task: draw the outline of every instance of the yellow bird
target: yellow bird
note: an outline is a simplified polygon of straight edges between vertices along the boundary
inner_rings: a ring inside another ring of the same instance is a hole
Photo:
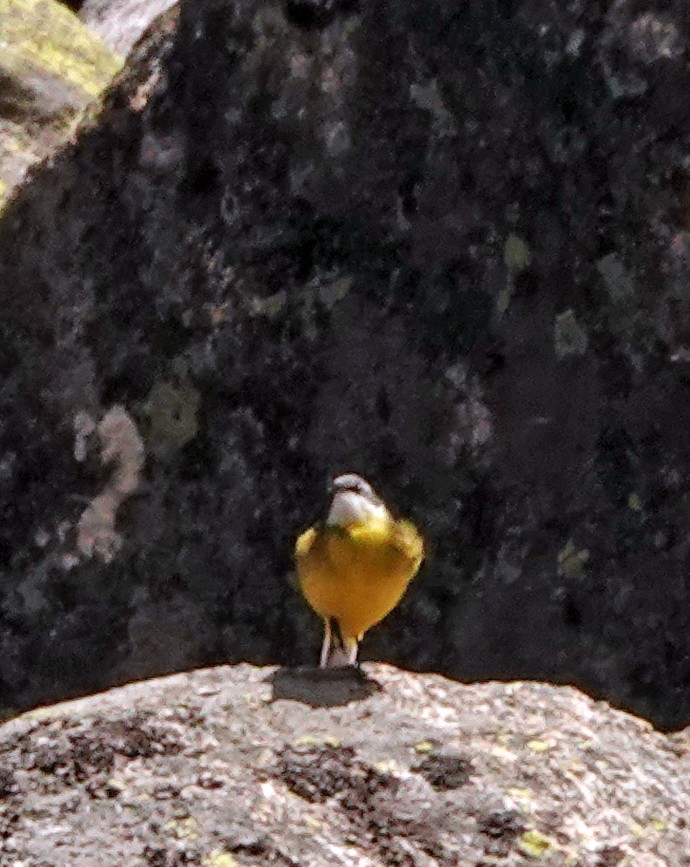
[[[397,605],[422,562],[424,551],[423,539],[413,524],[404,520],[396,520],[368,482],[354,473],[335,477],[331,487],[331,500],[326,518],[299,536],[295,548],[296,567],[301,590],[311,607],[325,620],[325,633],[320,659],[320,667],[357,664],[358,646],[365,632],[380,621]]]

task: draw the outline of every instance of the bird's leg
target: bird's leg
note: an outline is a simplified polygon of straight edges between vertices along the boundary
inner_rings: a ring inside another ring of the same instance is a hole
[[[341,626],[337,618],[333,617],[326,620],[326,630],[320,663],[321,667],[336,668],[352,665],[353,653],[352,642],[354,642],[354,658],[356,658],[356,640],[343,637]]]
[[[357,638],[349,638],[345,640],[345,648],[347,656],[347,664],[355,667],[359,667],[358,656],[359,642]]]
[[[322,646],[319,665],[321,669],[328,667],[328,663],[332,641],[332,633],[330,620],[326,617],[324,620],[325,625],[324,634],[324,638]]]

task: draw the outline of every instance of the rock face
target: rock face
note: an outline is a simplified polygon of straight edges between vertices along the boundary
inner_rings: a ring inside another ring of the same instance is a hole
[[[511,2],[386,2],[195,0],[166,14],[133,53],[101,116],[27,186],[0,224],[1,381],[0,406],[1,701],[22,706],[132,678],[220,660],[304,662],[316,659],[320,629],[290,584],[292,540],[310,522],[330,473],[359,471],[425,530],[431,555],[403,606],[368,640],[363,654],[466,679],[533,677],[573,682],[669,727],[690,719],[689,536],[690,225],[685,204],[690,191],[689,38],[683,3]]]
[[[125,56],[155,18],[170,8],[175,0],[86,0],[80,4],[79,14],[82,20],[100,36],[112,50],[121,55]]]
[[[0,205],[21,180],[29,167],[69,138],[78,117],[100,93],[119,69],[120,61],[72,14],[55,0],[3,0],[0,7]]]
[[[146,867],[227,867],[256,864],[452,867],[459,864],[515,866],[536,863],[549,867],[681,867],[690,863],[690,833],[686,822],[690,801],[688,733],[665,737],[638,720],[585,697],[572,688],[525,683],[460,686],[438,677],[406,674],[384,666],[370,667],[375,679],[335,673],[268,671],[244,665],[191,673],[129,686],[103,695],[31,713],[0,728],[0,855],[4,862],[79,867],[102,861]]]

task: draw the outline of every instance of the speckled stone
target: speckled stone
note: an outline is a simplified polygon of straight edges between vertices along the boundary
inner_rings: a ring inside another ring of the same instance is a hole
[[[465,679],[522,676],[572,682],[669,727],[690,720],[690,632],[688,628],[690,428],[690,310],[687,205],[690,193],[690,76],[684,2],[667,2],[663,15],[633,3],[386,0],[376,4],[323,0],[195,0],[165,14],[136,48],[100,116],[24,188],[0,223],[0,559],[0,701],[18,707],[172,669],[226,659],[296,663],[316,660],[320,628],[293,588],[291,542],[315,515],[330,473],[359,471],[427,533],[429,560],[400,608],[366,639],[364,654]],[[77,547],[80,516],[112,487],[117,468],[92,432],[114,406],[122,407],[146,452],[136,487],[117,499],[113,529],[120,544],[110,562]]]

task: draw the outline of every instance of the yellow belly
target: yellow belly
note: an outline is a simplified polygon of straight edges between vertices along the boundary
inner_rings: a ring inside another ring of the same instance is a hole
[[[423,544],[420,536],[411,524],[402,521],[383,524],[357,526],[347,529],[325,527],[309,530],[298,539],[296,550],[297,571],[302,592],[313,609],[323,617],[337,619],[344,638],[358,638],[387,615],[398,603],[419,566],[423,555]]]

